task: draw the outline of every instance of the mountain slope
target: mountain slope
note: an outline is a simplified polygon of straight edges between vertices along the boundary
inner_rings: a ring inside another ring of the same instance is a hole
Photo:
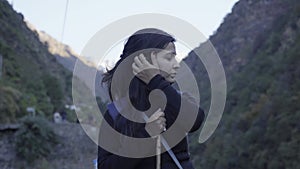
[[[94,79],[95,79],[95,87],[94,84],[88,83],[87,75],[83,76],[80,77],[82,81],[84,81],[86,86],[95,91],[95,95],[100,98],[104,102],[110,101],[107,93],[107,89],[101,85],[102,75],[105,69],[101,67],[97,67],[97,65],[87,60],[82,56],[76,53],[67,45],[60,43],[45,32],[36,30],[33,25],[28,24],[27,22],[28,27],[33,31],[37,33],[40,40],[40,41],[46,45],[50,53],[55,56],[56,60],[57,61],[64,67],[73,73],[75,65],[77,64],[77,68],[80,64],[81,70],[83,70],[88,74],[93,74],[93,72],[97,72],[97,73],[96,77],[90,77]],[[77,76],[75,75],[73,74],[73,76]]]
[[[198,168],[226,169],[239,168],[248,169],[288,168],[292,169],[300,167],[299,145],[300,141],[299,133],[300,127],[298,121],[300,117],[300,79],[299,59],[300,49],[300,3],[296,0],[281,1],[277,0],[240,0],[233,8],[232,13],[228,15],[216,33],[210,39],[217,50],[224,65],[226,73],[228,89],[227,102],[221,123],[212,137],[205,144],[199,145],[197,141],[197,134],[192,135],[192,145],[191,149],[194,162]],[[204,69],[192,52],[186,60],[198,78],[204,100],[202,105],[208,110],[211,95],[205,92],[210,86],[205,69]],[[201,47],[194,50],[201,50]]]
[[[49,53],[47,47],[39,41],[38,35],[30,30],[25,24],[23,16],[15,13],[6,0],[0,0],[0,54],[3,60],[2,67],[2,75],[0,81],[0,102],[1,122],[14,122],[19,118],[27,114],[26,109],[28,107],[33,107],[36,109],[36,113],[45,115],[51,117],[53,111],[60,109],[67,103],[71,103],[71,82],[72,74],[59,64],[58,63],[53,55]]]

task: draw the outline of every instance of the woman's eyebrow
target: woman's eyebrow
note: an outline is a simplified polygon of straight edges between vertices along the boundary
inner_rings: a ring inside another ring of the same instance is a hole
[[[170,54],[177,55],[176,51],[169,51],[165,54]]]

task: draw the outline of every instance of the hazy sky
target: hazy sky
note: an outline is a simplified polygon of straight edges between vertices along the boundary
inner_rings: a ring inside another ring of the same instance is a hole
[[[233,6],[238,0],[154,0],[84,0],[69,0],[66,22],[63,39],[62,40],[63,24],[67,0],[7,0],[14,5],[13,6],[15,10],[23,14],[25,18],[39,30],[43,30],[56,39],[60,41],[63,40],[63,43],[67,44],[78,53],[81,53],[81,51],[90,38],[98,31],[105,26],[114,21],[130,15],[146,13],[158,13],[171,15],[187,21],[193,25],[207,37],[213,33],[219,26],[223,19],[231,10]]]

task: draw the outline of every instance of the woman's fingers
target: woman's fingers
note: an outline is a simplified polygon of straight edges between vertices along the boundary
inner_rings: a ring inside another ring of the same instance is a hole
[[[141,55],[135,56],[134,60],[134,64],[135,62],[136,64],[139,68],[143,68],[147,66],[147,68],[150,64],[146,59],[144,55],[143,54],[139,54]]]
[[[166,120],[165,117],[160,117],[156,120],[154,121],[158,124],[164,124],[165,125],[166,124]]]
[[[149,64],[145,58],[143,54],[139,54],[141,55],[135,57],[134,60],[133,64],[132,65],[133,70],[135,75],[141,72],[145,69],[147,69],[148,66],[149,68]]]
[[[138,57],[141,63],[145,65],[149,65],[149,62],[148,62],[143,54],[140,54]]]
[[[135,63],[137,67],[144,67],[142,61],[141,63],[140,57],[136,56],[134,59],[134,63]]]
[[[134,75],[138,74],[139,70],[139,69],[136,64],[137,63],[133,63],[132,66],[133,71]]]
[[[152,64],[148,61],[144,55],[145,54],[141,54],[137,56],[134,58],[134,62],[136,63],[138,67],[146,67],[144,66],[148,67],[157,68],[158,70],[158,63],[156,57],[153,53],[152,51],[151,56]]]
[[[159,117],[164,116],[164,112],[160,110],[162,109],[159,108],[156,112],[151,115],[147,122],[148,123],[152,122],[158,119]]]
[[[166,131],[166,119],[164,117],[160,117],[157,121],[156,119],[156,122],[159,127],[160,132],[165,131]]]
[[[158,74],[160,73],[159,69],[153,65],[149,63],[143,54],[139,54],[141,55],[135,57],[132,66],[134,75],[135,75],[140,79],[147,84],[151,81],[150,80]]]
[[[165,123],[166,121],[165,117],[164,116],[160,116],[162,117],[159,117],[157,121],[160,123]]]
[[[162,109],[158,109],[148,120],[145,127],[147,132],[152,136],[154,136],[158,135],[164,131],[166,131],[166,118],[164,117],[164,113],[160,110]]]

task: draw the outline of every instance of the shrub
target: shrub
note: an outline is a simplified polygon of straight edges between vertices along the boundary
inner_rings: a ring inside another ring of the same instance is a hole
[[[19,130],[17,131],[16,136],[16,146],[17,156],[24,159],[29,163],[33,163],[35,160],[40,158],[45,157],[50,153],[54,145],[58,143],[58,140],[56,135],[52,129],[49,122],[44,118],[42,117],[37,117],[27,116],[21,120],[22,124]]]

